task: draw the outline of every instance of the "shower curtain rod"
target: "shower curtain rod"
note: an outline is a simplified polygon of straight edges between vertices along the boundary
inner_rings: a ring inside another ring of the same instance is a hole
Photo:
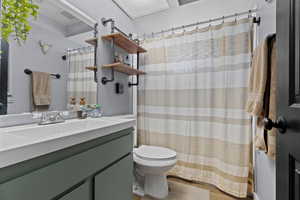
[[[67,49],[67,52],[69,52],[81,50],[90,49],[95,48],[92,46],[85,46],[87,47],[83,47],[71,49]]]
[[[143,34],[144,38],[149,37],[168,32],[179,30],[191,27],[200,25],[214,22],[227,19],[230,18],[236,17],[236,18],[243,15],[249,14],[249,16],[253,17],[253,15],[251,15],[259,10],[260,9],[254,9],[246,11],[238,13],[237,13],[230,15],[220,17],[211,19],[204,21],[194,23],[186,25],[170,28],[171,29],[162,30],[159,32],[154,32],[150,34]],[[254,16],[255,21],[253,22],[258,23],[260,23],[260,19],[258,19],[255,17]]]
[[[83,47],[72,49],[68,49],[66,50],[67,54],[70,53],[82,50],[91,49],[91,50],[95,47],[91,46],[85,46],[87,47]],[[62,58],[63,60],[67,60],[67,55],[63,55]]]

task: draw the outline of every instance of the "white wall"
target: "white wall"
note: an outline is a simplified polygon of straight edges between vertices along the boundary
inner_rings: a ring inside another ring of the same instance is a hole
[[[147,33],[148,34],[154,32],[160,31],[163,29],[168,29],[176,26],[180,26],[201,21],[206,20],[213,18],[248,10],[254,8],[255,4],[255,0],[202,0],[195,3],[188,4],[184,6],[172,8],[168,10],[160,12],[155,14],[142,17],[135,20],[135,23],[137,27],[139,34]]]
[[[98,86],[99,92],[99,99],[100,103],[103,107],[104,115],[131,114],[132,112],[132,88],[128,88],[128,76],[120,73],[116,72],[115,82],[104,85],[101,84],[101,80],[102,76],[106,76],[110,78],[110,71],[99,70],[98,77],[100,82]],[[126,33],[135,33],[136,31],[135,26],[132,20],[125,14],[110,0],[101,0],[97,1],[93,0],[72,0],[70,2],[94,18],[100,21],[102,17],[109,18],[114,18],[116,22],[116,26]],[[99,51],[98,58],[99,62],[98,65],[101,66],[104,64],[112,63],[112,56],[111,47],[109,43],[105,41],[99,40]],[[124,83],[124,94],[119,95],[115,94],[115,83]],[[104,35],[110,33],[110,26],[104,27],[100,22],[99,27],[99,35]]]
[[[78,47],[78,45],[64,37],[65,36],[52,26],[46,26],[44,23],[43,26],[37,25],[39,23],[34,23],[28,39],[24,45],[20,46],[14,41],[10,41],[9,56],[9,93],[14,96],[10,100],[12,99],[16,102],[8,104],[8,114],[17,113],[28,112],[32,111],[32,104],[31,81],[29,76],[24,73],[24,69],[28,68],[32,70],[53,73],[58,73],[62,75],[60,80],[52,79],[52,103],[50,109],[53,110],[65,110],[66,108],[67,96],[66,98],[67,62],[62,60],[62,56],[64,55],[67,48],[73,48]],[[43,54],[38,43],[39,40],[52,44],[53,46],[47,55]]]
[[[264,152],[256,151],[256,164],[255,168],[256,178],[256,192],[258,196],[259,200],[276,200],[276,193],[275,195],[276,188],[276,169],[275,162],[267,157]],[[259,36],[259,40],[260,42],[268,35],[276,32],[276,1],[275,0],[271,3],[266,3],[263,1],[259,1],[259,8],[261,8],[258,13],[262,20],[260,26],[258,30]]]

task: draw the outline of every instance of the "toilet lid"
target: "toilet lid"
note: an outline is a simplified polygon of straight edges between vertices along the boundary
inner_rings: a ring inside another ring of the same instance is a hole
[[[147,159],[161,160],[166,159],[175,158],[176,156],[176,152],[172,150],[166,148],[142,145],[142,146],[137,149],[136,149],[134,153],[140,157]]]

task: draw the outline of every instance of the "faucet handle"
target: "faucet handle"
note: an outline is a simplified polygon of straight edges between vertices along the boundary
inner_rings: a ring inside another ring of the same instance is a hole
[[[42,122],[47,120],[48,116],[48,113],[46,112],[42,112],[41,114],[41,118],[40,119]]]
[[[53,122],[54,121],[57,119],[57,115],[55,114],[50,114],[49,116],[49,120]]]
[[[63,118],[63,113],[61,112],[56,112],[53,117],[54,117],[54,120],[52,121],[59,122],[64,122],[65,120],[64,116]]]
[[[57,112],[56,117],[55,115],[56,120],[64,120],[64,117],[63,117],[61,112]]]

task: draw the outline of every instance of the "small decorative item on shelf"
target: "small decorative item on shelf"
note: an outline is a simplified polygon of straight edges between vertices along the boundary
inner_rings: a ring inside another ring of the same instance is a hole
[[[87,117],[87,112],[83,111],[84,110],[80,110],[78,111],[77,112],[77,117],[80,119],[86,119]]]
[[[67,109],[73,111],[76,110],[76,98],[75,97],[71,97],[70,100],[68,107],[70,107]]]
[[[71,104],[72,105],[76,105],[76,98],[75,97],[71,97],[70,105]]]
[[[123,63],[123,58],[121,54],[116,53],[114,57],[114,62],[117,63],[119,63],[117,62]]]
[[[129,55],[126,55],[124,60],[124,64],[128,65],[129,67],[131,64],[131,60]]]
[[[82,105],[86,105],[85,97],[81,97],[80,99],[80,103],[78,104]]]
[[[87,105],[86,107],[85,104],[84,98],[81,98],[79,110],[77,112],[78,118],[81,119],[86,119],[88,116],[89,109]]]
[[[94,105],[91,106],[92,110],[89,115],[90,115],[90,117],[94,118],[98,118],[102,116],[101,106],[98,104]]]

